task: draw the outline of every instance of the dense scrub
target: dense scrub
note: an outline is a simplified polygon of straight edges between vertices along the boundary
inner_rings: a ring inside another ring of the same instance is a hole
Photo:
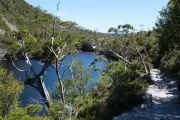
[[[52,25],[54,17],[53,15],[48,13],[46,10],[43,10],[39,7],[41,6],[35,7],[31,5],[30,5],[23,0],[0,0],[0,29],[5,30],[7,35],[3,36],[0,35],[0,40],[5,41],[13,41],[12,34],[13,34],[8,27],[4,22],[5,21],[1,19],[3,18],[7,20],[7,21],[16,26],[19,31],[24,31],[24,30],[28,31],[29,37],[29,39],[32,39],[39,42],[39,41],[43,41],[48,38],[52,36]],[[79,26],[75,23],[70,21],[62,21],[58,18],[56,21],[56,27],[55,34],[57,37],[60,33],[62,39],[66,39],[68,38],[74,41],[78,41],[84,43],[88,43],[89,48],[93,48],[90,46],[95,45],[94,38],[97,37],[104,37],[108,35],[109,34],[98,33],[96,36],[94,31],[88,30],[83,28]],[[13,44],[13,42],[9,42],[9,44],[4,44],[8,47],[10,43],[11,44]],[[41,43],[42,42],[38,43],[41,44]]]
[[[14,120],[18,119],[27,120],[35,119],[40,120],[64,120],[68,119],[93,120],[109,120],[122,113],[130,110],[135,106],[141,104],[143,101],[143,97],[148,87],[150,81],[149,76],[149,70],[153,67],[152,63],[156,63],[158,65],[166,72],[172,73],[177,76],[180,76],[178,64],[180,66],[179,40],[179,8],[180,3],[175,0],[170,0],[169,4],[160,12],[161,16],[158,21],[154,30],[150,31],[137,31],[129,24],[120,25],[116,28],[112,27],[107,31],[111,34],[102,34],[80,28],[75,22],[64,22],[59,19],[54,19],[53,15],[49,14],[45,11],[40,9],[40,7],[34,7],[28,4],[23,0],[0,0],[0,12],[2,17],[0,20],[0,29],[6,30],[6,34],[0,37],[0,47],[8,50],[5,57],[10,59],[19,58],[24,58],[28,61],[27,57],[38,59],[45,63],[44,66],[44,72],[42,68],[42,73],[33,75],[39,78],[43,78],[48,67],[51,66],[55,69],[56,73],[59,78],[59,82],[56,86],[56,90],[53,91],[54,103],[47,109],[47,113],[45,117],[40,117],[39,115],[42,107],[38,105],[30,105],[24,108],[20,108],[18,100],[19,96],[23,88],[23,84],[18,82],[13,78],[12,74],[8,74],[6,70],[0,68],[0,108],[0,115],[3,119]],[[72,64],[69,67],[69,73],[73,76],[70,78],[63,78],[57,73],[62,64],[63,56],[66,56],[70,54],[76,54],[80,48],[87,49],[96,52],[105,54],[114,60],[108,65],[106,71],[96,67],[96,62],[104,62],[108,60],[99,56],[89,65],[92,68],[87,69],[82,66],[82,60],[73,60]],[[3,18],[7,19],[8,21],[17,26],[18,30],[13,32],[3,23]],[[92,69],[100,73],[99,76],[98,83],[94,83],[94,81],[91,77],[91,71]],[[8,105],[4,105],[9,97],[11,98]],[[92,45],[96,45],[96,50],[92,49]],[[33,83],[38,78],[31,78]],[[56,26],[51,29],[54,21]]]
[[[21,91],[22,93],[23,87],[23,83],[21,83],[17,80],[14,78],[12,73],[8,73],[8,71],[2,68],[0,68],[0,119],[7,120],[35,120],[33,119],[40,120],[46,120],[46,118],[42,118],[38,117],[42,109],[43,108],[39,105],[30,105],[25,108],[20,108],[19,99]]]
[[[159,40],[158,44],[159,50],[157,60],[156,62],[159,63],[160,66],[164,72],[170,74],[170,75],[179,76],[179,72],[180,70],[178,66],[180,65],[179,56],[180,58],[180,51],[179,47],[180,41],[179,43],[180,33],[179,31],[180,27],[179,25],[180,21],[180,2],[176,0],[170,0],[166,7],[164,7],[160,13],[160,17],[157,22],[156,25],[155,32],[156,30],[157,37]],[[179,78],[178,81],[180,80]]]
[[[97,85],[88,97],[83,101],[78,102],[78,108],[79,112],[80,112],[78,117],[81,118],[95,120],[97,119],[102,120],[109,120],[125,111],[131,110],[134,106],[139,104],[143,101],[142,97],[145,93],[146,90],[148,86],[148,83],[146,79],[141,80],[135,79],[139,76],[135,69],[129,68],[126,71],[123,66],[117,62],[113,62],[109,66],[108,74],[101,76]]]

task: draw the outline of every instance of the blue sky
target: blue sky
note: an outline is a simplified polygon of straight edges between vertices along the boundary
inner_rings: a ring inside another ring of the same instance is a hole
[[[144,29],[152,28],[154,25],[159,15],[159,11],[166,5],[169,0],[61,0],[61,2],[59,6],[59,10],[58,14],[62,20],[75,22],[79,25],[85,28],[93,30],[98,29],[99,32],[107,32],[110,27],[115,27],[121,24],[131,23],[136,29],[141,29],[140,25],[142,24],[144,25]],[[26,1],[34,6],[41,6],[41,8],[46,10],[50,13],[56,14],[56,5],[58,1],[59,0],[26,0]]]

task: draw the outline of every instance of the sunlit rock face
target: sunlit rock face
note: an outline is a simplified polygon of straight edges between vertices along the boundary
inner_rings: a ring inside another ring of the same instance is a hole
[[[3,17],[2,18],[4,22],[5,20],[5,22],[8,26],[11,31],[16,31],[17,32],[18,31],[17,27],[10,23]]]
[[[5,31],[1,29],[0,30],[0,35],[4,35],[5,33]]]
[[[119,116],[114,118],[114,120],[180,120],[180,101],[179,96],[178,98],[179,93],[176,86],[176,81],[172,79],[167,78],[161,74],[160,70],[156,69],[152,69],[150,72],[151,78],[153,82],[153,85],[150,85],[147,91],[147,95],[145,97],[144,95],[145,103],[135,108],[130,112],[125,113]]]
[[[2,60],[3,59],[6,52],[6,51],[0,48],[0,60]]]

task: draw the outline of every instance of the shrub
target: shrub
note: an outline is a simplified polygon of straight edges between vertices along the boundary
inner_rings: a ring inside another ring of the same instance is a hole
[[[180,51],[172,51],[171,53],[167,54],[162,58],[161,63],[161,69],[166,73],[172,74],[173,75],[177,75],[179,71],[180,70],[178,66],[180,65],[180,59],[179,61],[180,57]]]
[[[48,115],[51,119],[56,120],[64,120],[66,118],[65,113],[65,111],[64,104],[61,102],[56,101],[56,103],[55,101],[51,107],[47,109],[48,113]]]
[[[114,89],[110,96],[108,97],[107,102],[107,109],[106,113],[109,113],[105,115],[105,119],[109,120],[113,118],[112,117],[116,116],[123,112],[127,110],[131,110],[134,106],[139,104],[143,102],[142,96],[143,96],[146,90],[147,86],[148,85],[139,81],[132,81],[119,86],[117,85]]]
[[[89,98],[87,99],[86,99],[78,103],[77,106],[79,114],[78,113],[78,118],[84,120],[103,120],[103,116],[105,109],[105,104],[100,100],[95,99],[97,98]]]
[[[0,116],[4,117],[13,109],[18,105],[18,101],[20,93],[22,92],[23,86],[22,84],[15,80],[12,74],[7,74],[7,71],[5,69],[1,68],[0,68]]]
[[[37,105],[30,104],[30,106],[29,104],[26,108],[27,110],[27,114],[31,116],[38,116],[42,110],[42,106],[37,104]]]

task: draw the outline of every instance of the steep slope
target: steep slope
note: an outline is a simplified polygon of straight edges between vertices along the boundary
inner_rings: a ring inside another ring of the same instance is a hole
[[[23,31],[28,31],[29,35],[30,36],[26,39],[32,38],[37,40],[35,41],[43,41],[51,36],[52,32],[53,15],[48,13],[44,10],[43,10],[39,7],[35,7],[31,5],[29,5],[26,1],[22,0],[0,0],[0,48],[7,49],[11,51],[9,53],[16,50],[13,49],[17,47],[17,41],[14,39],[12,30],[13,31],[18,31],[16,30]],[[70,21],[61,21],[59,18],[56,23],[57,27],[56,28],[56,33],[60,33],[62,39],[72,40],[79,41],[83,44],[81,45],[87,44],[91,47],[95,42],[95,38],[98,37],[104,37],[108,35],[106,34],[98,33],[96,36],[93,31],[85,29],[79,26],[75,23]]]
[[[49,13],[45,10],[43,10],[39,7],[35,7],[27,3],[26,1],[22,0],[0,0],[0,14],[4,16],[7,20],[18,28],[21,29],[27,29],[33,34],[31,35],[37,36],[34,34],[37,34],[41,32],[42,31],[42,27],[40,23],[34,22],[37,20],[35,19],[42,18],[53,19],[53,15]],[[78,36],[82,39],[84,39],[85,36],[89,38],[85,38],[87,39],[93,38],[93,36],[94,36],[92,31],[79,26],[75,23],[70,21],[62,21],[60,20],[56,23],[60,25],[61,33],[62,31],[69,32],[77,37],[77,35],[81,35],[82,36]],[[97,33],[97,36],[105,37],[108,36],[114,36],[111,34],[101,33]],[[69,30],[70,27],[72,28],[74,28]],[[70,25],[74,24],[74,26],[72,26]]]

